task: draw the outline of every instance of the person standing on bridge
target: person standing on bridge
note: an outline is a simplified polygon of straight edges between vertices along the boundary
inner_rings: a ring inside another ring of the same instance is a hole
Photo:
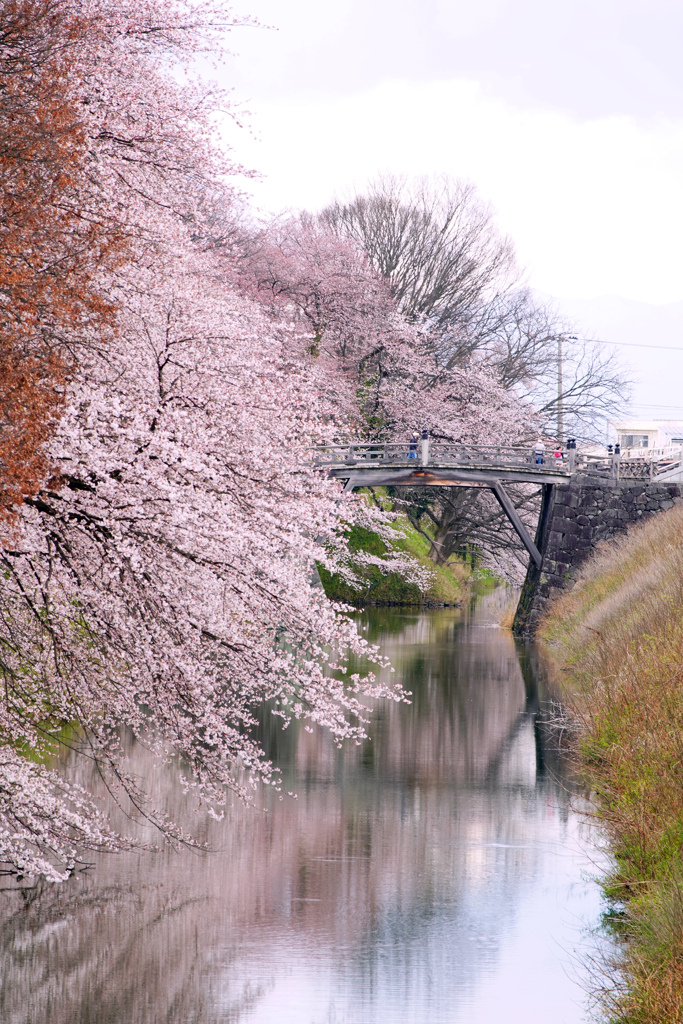
[[[408,458],[412,458],[417,459],[417,455],[418,435],[416,431],[414,431],[411,437],[409,447]]]
[[[542,465],[544,462],[545,446],[543,441],[539,439],[534,446],[533,451],[534,459],[536,465]]]

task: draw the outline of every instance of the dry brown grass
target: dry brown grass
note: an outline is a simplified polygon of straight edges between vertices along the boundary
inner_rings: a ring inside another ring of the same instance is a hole
[[[606,884],[607,893],[626,904],[628,940],[621,965],[628,983],[605,993],[605,1005],[616,1022],[660,1024],[683,1021],[683,768],[683,506],[655,517],[594,557],[574,589],[556,602],[543,621],[540,634],[548,654],[564,678],[565,695],[579,728],[581,765],[596,794],[598,812],[609,833],[618,868]]]
[[[511,602],[509,606],[505,608],[500,617],[499,622],[500,627],[508,630],[512,630],[514,622],[516,607],[515,603]]]

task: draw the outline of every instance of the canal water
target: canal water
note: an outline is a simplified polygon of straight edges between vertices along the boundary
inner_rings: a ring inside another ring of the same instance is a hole
[[[525,655],[496,623],[495,592],[473,612],[371,610],[358,615],[359,628],[389,656],[413,703],[380,705],[374,715],[369,743],[339,751],[324,734],[267,728],[266,743],[284,767],[285,789],[296,790],[297,798],[271,796],[266,810],[232,806],[221,824],[194,815],[194,829],[214,852],[135,853],[99,858],[93,869],[62,885],[0,892],[0,1020],[5,1024],[375,1024],[573,1024],[586,1018],[585,960],[601,910],[591,832],[580,815],[583,803],[555,737],[543,729],[537,710],[546,696]],[[189,812],[168,768],[151,773],[143,750],[130,751],[159,799],[180,819]]]

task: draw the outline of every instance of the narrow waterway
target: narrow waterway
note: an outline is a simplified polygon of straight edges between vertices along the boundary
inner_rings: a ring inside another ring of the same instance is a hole
[[[583,963],[600,910],[594,851],[578,813],[582,804],[556,741],[540,727],[536,710],[545,696],[509,634],[495,626],[495,593],[469,615],[450,610],[427,612],[376,610],[359,615],[359,627],[389,655],[403,684],[413,695],[411,705],[383,704],[375,714],[368,744],[340,751],[325,736],[292,727],[284,733],[269,729],[267,739],[298,799],[273,797],[266,812],[233,806],[220,824],[195,817],[194,828],[215,850],[211,853],[138,853],[99,858],[92,870],[61,886],[12,891],[11,885],[0,894],[0,1020],[5,1024],[383,1024],[574,1024],[585,1019],[586,990]],[[181,792],[171,789],[171,773],[164,769],[151,778],[159,800],[181,819],[187,812]],[[132,751],[141,772],[149,772],[143,751]]]

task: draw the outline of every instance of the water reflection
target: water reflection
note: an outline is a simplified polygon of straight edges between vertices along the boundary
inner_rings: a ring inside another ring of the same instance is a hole
[[[582,874],[593,869],[581,851],[565,765],[537,723],[538,688],[527,664],[521,665],[512,637],[494,627],[486,601],[468,622],[452,611],[421,613],[371,611],[358,618],[369,639],[379,639],[413,697],[412,705],[384,705],[375,713],[371,743],[339,752],[323,734],[271,730],[266,739],[285,767],[286,787],[297,789],[298,800],[271,798],[267,812],[232,807],[223,823],[203,826],[217,852],[101,857],[94,871],[61,887],[2,894],[0,1020],[14,1024],[224,1024],[228,1022],[319,1024],[541,1022],[581,1021],[583,994],[570,953],[580,945],[583,925],[598,917],[597,890]],[[183,817],[183,797],[162,773],[156,783],[172,814]],[[144,751],[133,752],[145,771]]]

